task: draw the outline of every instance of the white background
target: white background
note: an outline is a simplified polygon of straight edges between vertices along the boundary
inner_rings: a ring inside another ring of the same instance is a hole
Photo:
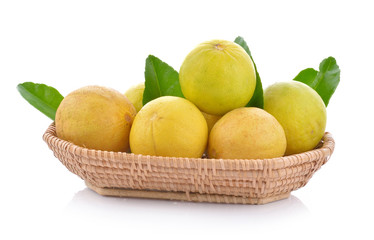
[[[373,8],[368,1],[220,1],[73,1],[0,1],[0,66],[1,100],[0,135],[1,139],[0,192],[0,239],[239,239],[318,239],[337,238],[373,239],[374,190],[373,123],[373,70],[374,61]],[[201,42],[215,38],[233,40],[239,35],[243,36],[250,48],[265,88],[274,82],[291,80],[303,69],[310,67],[318,69],[319,62],[330,55],[335,57],[341,69],[341,82],[329,105],[327,131],[332,132],[336,142],[336,149],[329,162],[320,169],[305,187],[292,193],[289,199],[261,206],[208,204],[153,200],[101,197],[85,187],[82,180],[68,171],[53,155],[41,138],[51,121],[28,104],[17,92],[16,85],[21,82],[32,81],[54,86],[64,95],[80,87],[94,84],[108,86],[123,92],[132,85],[144,81],[145,58],[152,53],[178,70],[186,54]]]

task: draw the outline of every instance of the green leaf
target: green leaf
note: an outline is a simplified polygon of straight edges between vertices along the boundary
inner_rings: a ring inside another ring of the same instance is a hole
[[[29,102],[33,106],[40,111],[53,120],[55,120],[55,115],[58,107],[64,97],[54,88],[43,84],[38,84],[30,82],[27,82],[20,84],[16,87],[25,100]]]
[[[184,97],[182,93],[179,81],[179,74],[173,68],[156,57],[150,54],[146,60],[145,73],[145,87],[143,95],[143,106],[147,103],[152,100],[162,96],[173,96]]]
[[[339,67],[336,62],[335,58],[331,57],[328,57],[321,62],[319,66],[319,71],[314,70],[314,71],[306,69],[300,72],[294,79],[294,80],[302,82],[313,88],[321,97],[327,107],[330,99],[335,91],[340,81],[340,71]]]
[[[323,60],[320,64],[319,69],[319,73],[318,73],[316,78],[318,83],[315,88],[315,89],[319,94],[322,98],[325,103],[326,107],[327,106],[331,97],[335,91],[340,81],[340,71],[339,67],[336,62],[336,61],[333,57],[329,57],[329,58]]]
[[[312,86],[314,83],[314,81],[318,73],[318,71],[312,68],[308,68],[306,69],[301,71],[294,79],[294,80],[302,82],[308,85],[308,86]]]
[[[254,65],[255,70],[256,74],[256,85],[254,93],[251,99],[246,106],[247,107],[256,107],[264,109],[263,108],[264,104],[263,95],[263,91],[261,79],[259,74],[257,70],[257,68],[250,51],[248,46],[244,39],[241,37],[239,36],[233,41],[242,47],[247,53],[250,57]]]

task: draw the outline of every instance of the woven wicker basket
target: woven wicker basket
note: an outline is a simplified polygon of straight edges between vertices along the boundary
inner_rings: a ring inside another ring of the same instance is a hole
[[[318,147],[314,150],[299,154],[284,157],[269,159],[244,160],[230,159],[184,158],[161,157],[138,155],[130,153],[101,151],[84,148],[60,139],[56,136],[55,125],[51,124],[44,134],[43,138],[55,155],[69,170],[83,179],[88,187],[102,195],[113,196],[151,198],[203,202],[262,204],[289,197],[291,191],[304,186],[318,169],[329,159],[334,149],[334,141],[330,133],[325,133]]]

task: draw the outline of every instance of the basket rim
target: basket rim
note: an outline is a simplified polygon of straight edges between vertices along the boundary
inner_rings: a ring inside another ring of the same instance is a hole
[[[124,159],[128,157],[136,157],[140,162],[144,161],[144,163],[149,165],[153,162],[159,162],[157,163],[165,162],[165,160],[170,163],[176,163],[171,165],[177,166],[179,161],[186,161],[188,166],[192,162],[199,163],[203,162],[205,165],[213,162],[216,163],[220,163],[218,169],[225,169],[224,165],[228,164],[231,165],[236,163],[240,163],[252,169],[258,169],[258,170],[266,168],[277,169],[294,166],[308,162],[311,162],[324,157],[327,161],[333,152],[334,151],[335,143],[331,133],[326,132],[322,138],[320,143],[315,149],[301,153],[276,158],[254,159],[230,159],[198,158],[174,157],[153,156],[123,152],[119,152],[91,149],[82,147],[68,141],[58,138],[56,132],[55,124],[53,121],[43,134],[43,139],[48,145],[66,151],[75,156],[86,158],[93,160],[104,160],[114,162],[118,162],[118,159]]]

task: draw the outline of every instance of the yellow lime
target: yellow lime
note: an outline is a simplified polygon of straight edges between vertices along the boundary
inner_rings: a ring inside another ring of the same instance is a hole
[[[210,158],[248,159],[258,159],[279,157],[283,156],[287,145],[284,131],[282,127],[276,119],[272,115],[261,109],[252,107],[246,107],[233,110],[226,114],[216,123],[211,131],[209,138],[208,153]]]
[[[294,154],[303,152],[314,149],[323,136],[325,131],[326,123],[326,108],[323,101],[317,92],[306,84],[296,81],[292,81],[288,82],[282,82],[276,83],[268,87],[264,92],[264,109],[276,118],[284,128],[287,140],[287,146],[286,155]]]
[[[134,106],[137,112],[142,108],[143,104],[143,94],[145,87],[144,83],[140,83],[128,89],[125,93],[125,95],[130,101]]]
[[[181,66],[179,75],[181,88],[185,97],[196,105],[201,111],[215,115],[222,115],[236,108],[245,106],[251,98],[255,89],[256,81],[254,66],[249,56],[241,46],[233,42],[222,40],[214,40],[202,43],[189,53]]]
[[[124,95],[117,91],[112,89],[98,86],[87,86],[74,91],[67,95],[63,100],[57,110],[55,120],[57,137],[66,140],[83,147],[94,149],[112,151],[127,151],[129,148],[129,135],[131,126],[136,113],[134,106],[131,103]]]
[[[203,112],[202,113],[204,117],[207,122],[208,129],[208,133],[210,133],[211,130],[215,124],[222,116],[218,115],[214,115]]]
[[[208,135],[208,128],[205,118],[197,107],[189,101],[183,98],[170,96],[164,96],[148,102],[138,113],[135,118],[130,134],[130,147],[132,152],[136,154],[175,157],[189,157],[196,158],[201,157],[206,147]]]

